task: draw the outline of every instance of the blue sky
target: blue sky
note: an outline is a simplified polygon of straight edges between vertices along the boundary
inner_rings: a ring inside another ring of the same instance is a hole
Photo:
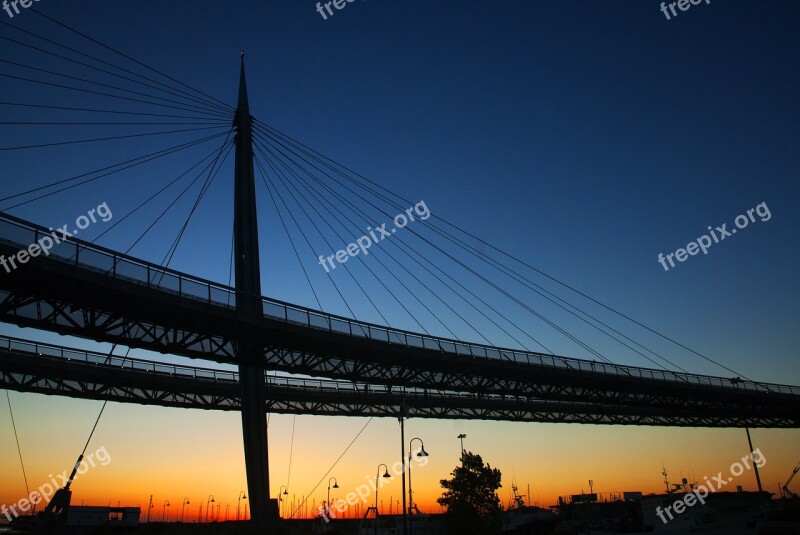
[[[446,219],[749,376],[776,381],[795,376],[798,250],[793,245],[799,221],[792,206],[797,197],[797,73],[790,67],[797,53],[792,31],[799,9],[788,1],[755,8],[752,3],[700,4],[668,22],[655,4],[570,3],[356,2],[324,21],[309,2],[260,3],[165,5],[156,10],[125,2],[108,5],[86,2],[38,6],[46,13],[154,67],[231,104],[236,100],[239,49],[246,50],[252,114],[260,119],[411,200],[424,200],[435,216]],[[119,217],[217,146],[210,143],[190,156],[168,160],[10,210],[14,214],[50,225],[62,223],[105,201]],[[21,192],[20,183],[38,185],[160,149],[206,134],[198,133],[3,153],[8,175],[2,193]],[[191,223],[171,266],[227,283],[232,190],[229,159]],[[267,295],[317,307],[263,186],[259,183],[263,285]],[[773,218],[753,225],[666,273],[656,260],[700,236],[765,201]],[[5,125],[1,131],[5,146],[153,131],[153,127],[53,127]],[[135,104],[4,79],[6,99],[137,109]],[[160,263],[193,201],[192,192],[132,253]],[[171,199],[166,195],[99,242],[124,251]],[[82,77],[86,70],[4,41],[7,59]],[[496,303],[544,338],[555,353],[587,357],[580,348],[499,299]],[[328,310],[349,314],[298,235],[294,236]],[[27,11],[9,23],[74,46],[87,44]],[[76,114],[5,107],[10,119],[51,120]],[[350,287],[356,316],[381,323],[381,317]],[[682,367],[702,372],[724,372],[686,354],[673,355]],[[397,327],[419,328],[387,298],[387,313]],[[606,344],[578,322],[565,327],[592,344]],[[603,350],[614,360],[649,366],[611,345]],[[138,68],[99,48],[84,48],[116,64]],[[336,252],[317,238],[314,253],[327,255]],[[495,343],[515,345],[500,334]],[[353,240],[367,230],[352,228]],[[329,233],[332,244],[347,244]],[[3,72],[23,72],[5,64]]]
[[[252,115],[414,202],[424,200],[435,217],[443,218],[755,380],[798,384],[799,255],[797,246],[800,155],[800,121],[797,28],[800,6],[794,1],[701,3],[667,21],[655,1],[518,1],[354,2],[324,21],[311,0],[163,3],[40,0],[36,9],[232,105],[236,102],[240,50],[245,49]],[[196,132],[172,136],[1,152],[0,198],[201,136]],[[10,210],[12,214],[43,224],[60,226],[105,201],[117,219],[219,145],[210,143],[195,151]],[[170,266],[223,283],[228,281],[232,203],[232,163],[228,159],[193,219]],[[258,184],[264,294],[311,307],[317,307],[263,184]],[[153,131],[155,126],[37,126],[0,124],[0,148]],[[143,110],[130,103],[1,78],[2,101]],[[768,205],[772,219],[755,223],[666,273],[656,259],[690,242],[761,203]],[[466,285],[505,311],[556,353],[591,358],[584,350],[474,280]],[[531,295],[514,293],[616,362],[651,365]],[[728,372],[639,330],[585,301],[576,302],[691,371],[729,376]],[[160,263],[192,205],[195,189],[130,254]],[[295,231],[293,236],[326,310],[349,315],[315,258],[336,252],[316,237],[310,250]],[[25,11],[4,22],[145,72]],[[177,188],[101,239],[103,245],[125,251],[177,193]],[[7,41],[0,41],[0,58],[79,77],[97,74]],[[394,326],[419,330],[363,270],[357,272]],[[78,120],[79,113],[1,106],[4,121]],[[382,321],[340,271],[335,272],[360,320]],[[418,252],[469,282],[462,270],[419,245]],[[431,307],[463,337],[471,333],[434,302]],[[54,336],[2,325],[2,333],[53,340]],[[0,73],[49,77],[1,62]],[[346,241],[327,234],[340,248],[367,231],[356,224]],[[515,345],[501,333],[489,327],[495,344]],[[0,35],[22,38],[10,26],[1,26]],[[87,240],[105,229],[99,223],[87,229]],[[446,334],[430,319],[424,325],[436,334]],[[562,289],[528,272],[553,292]],[[412,228],[427,233],[426,222],[416,222]],[[374,224],[388,221],[373,213]],[[409,229],[402,237],[414,243]]]

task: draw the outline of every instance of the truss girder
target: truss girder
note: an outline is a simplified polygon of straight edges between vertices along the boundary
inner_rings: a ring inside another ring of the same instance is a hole
[[[460,356],[424,348],[416,348],[270,319],[251,321],[237,316],[235,309],[195,299],[77,265],[66,264],[61,260],[40,257],[10,274],[0,277],[0,321],[96,340],[216,362],[240,364],[237,349],[244,340],[264,348],[262,360],[250,363],[271,370],[396,387],[504,396],[516,398],[685,410],[800,410],[800,395],[740,389],[732,384],[711,386],[553,367],[486,358]]]
[[[800,412],[790,410],[780,411],[757,409],[735,410],[713,409],[671,409],[630,405],[564,402],[447,392],[413,391],[345,381],[320,381],[287,377],[270,377],[265,375],[268,396],[265,411],[292,414],[396,417],[403,406],[407,407],[409,417],[445,419],[472,419],[534,422],[707,427],[757,427],[800,428]],[[240,410],[240,393],[237,378],[231,373],[229,378],[207,377],[214,371],[197,368],[192,374],[185,366],[181,374],[158,371],[158,363],[122,367],[34,354],[0,348],[0,388],[26,392],[157,406],[214,410]]]

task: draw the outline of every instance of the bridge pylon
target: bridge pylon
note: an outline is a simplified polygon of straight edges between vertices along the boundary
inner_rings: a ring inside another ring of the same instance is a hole
[[[252,125],[247,90],[244,57],[242,53],[238,102],[234,126],[236,130],[234,193],[234,240],[236,305],[237,315],[242,325],[261,321],[262,314],[258,233],[253,156]],[[252,522],[260,526],[265,526],[277,519],[277,507],[270,503],[267,431],[265,410],[266,390],[263,369],[255,365],[263,356],[263,349],[246,336],[242,336],[238,344],[239,371],[242,394],[241,403],[242,429],[247,482]]]

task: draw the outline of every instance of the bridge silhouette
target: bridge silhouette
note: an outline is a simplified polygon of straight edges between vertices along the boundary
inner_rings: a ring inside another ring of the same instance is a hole
[[[353,404],[368,398],[385,404],[387,395],[434,395],[458,408],[460,403],[481,399],[508,404],[495,419],[515,419],[513,409],[526,402],[570,403],[560,408],[576,420],[594,423],[639,423],[719,427],[800,427],[800,391],[799,387],[612,364],[444,339],[349,319],[261,296],[261,318],[244,322],[236,315],[237,290],[70,237],[47,257],[40,257],[0,279],[0,320],[22,326],[162,353],[238,365],[237,348],[241,337],[249,337],[262,348],[258,359],[249,363],[261,369],[335,379],[336,391],[351,391]],[[82,359],[62,357],[76,351],[51,345],[41,358],[36,350],[12,351],[21,342],[8,339],[3,361],[25,353],[27,361],[41,360],[42,382],[56,379],[47,369],[54,364],[47,355],[57,349],[63,365],[98,377],[94,386],[76,389],[74,396],[109,400],[116,380],[135,380],[139,370],[151,368],[157,379],[157,364],[123,358],[116,366],[87,351]],[[48,229],[6,214],[0,217],[0,254],[9,255],[51,233]],[[532,405],[527,421],[565,421],[551,408]],[[199,368],[196,373],[171,373],[196,378],[200,394],[220,381],[216,375],[208,384]],[[5,379],[5,384],[18,389],[30,381]],[[384,389],[385,397],[359,397],[377,392],[376,385]],[[234,384],[239,378],[227,374],[223,383]],[[65,393],[69,390],[56,385],[48,393]],[[286,384],[314,390],[309,383]],[[141,403],[147,398],[132,396],[126,400]],[[127,367],[125,361],[142,365]]]
[[[329,415],[476,419],[538,422],[721,427],[800,428],[800,387],[611,364],[440,338],[358,321],[259,296],[260,317],[243,319],[237,313],[237,290],[71,238],[46,257],[35,258],[26,267],[0,277],[0,320],[6,323],[164,353],[228,364],[240,364],[238,349],[243,338],[261,350],[246,363],[258,370],[265,393],[258,412]],[[17,391],[163,406],[223,410],[242,410],[244,389],[239,374],[212,369],[172,365],[11,338],[0,338],[0,387]],[[6,214],[0,216],[0,254],[10,255],[52,232],[48,229]],[[269,370],[330,378],[326,380],[268,377]]]
[[[246,463],[253,521],[264,525],[275,512],[270,510],[265,413],[301,414],[503,420],[510,421],[670,426],[800,428],[800,387],[764,383],[737,376],[720,377],[567,357],[524,349],[468,342],[361,321],[266,297],[261,293],[254,163],[266,174],[260,160],[254,160],[256,146],[266,155],[287,156],[287,145],[265,146],[263,137],[272,131],[251,117],[242,61],[239,99],[230,130],[236,130],[234,209],[236,286],[223,285],[70,236],[47,254],[34,257],[17,269],[0,273],[0,321],[22,327],[182,357],[239,366],[239,373],[118,356],[36,341],[0,336],[0,387],[16,391],[159,406],[242,412]],[[9,257],[52,234],[52,229],[0,212],[0,254]],[[295,175],[272,166],[273,172],[285,179]],[[209,101],[195,94],[193,107]],[[291,376],[268,376],[270,370]]]
[[[475,419],[530,422],[729,427],[749,426],[756,427],[797,428],[797,389],[780,385],[743,382],[736,386],[757,391],[786,392],[785,400],[776,404],[774,410],[755,409],[756,403],[744,405],[709,403],[707,399],[700,402],[708,408],[689,407],[690,403],[628,403],[567,401],[540,396],[464,392],[432,387],[399,387],[389,384],[299,378],[266,375],[265,380],[269,394],[264,409],[268,413],[395,417],[403,411],[407,417],[447,419]],[[148,360],[123,357],[10,337],[0,337],[0,386],[7,389],[44,394],[181,408],[234,411],[242,407],[238,373],[218,369],[169,364]],[[732,388],[713,389],[730,395]],[[712,382],[714,377],[699,378]]]

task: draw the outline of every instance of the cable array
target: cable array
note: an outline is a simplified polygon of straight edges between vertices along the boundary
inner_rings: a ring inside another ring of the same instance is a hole
[[[657,368],[687,372],[677,363],[626,330],[636,327],[740,377],[738,372],[631,317],[499,248],[433,213],[424,225],[406,227],[378,246],[369,248],[369,256],[358,254],[348,260],[359,266],[358,270],[342,263],[344,280],[325,270],[326,279],[335,289],[334,294],[354,319],[369,315],[368,309],[356,315],[356,302],[343,286],[346,279],[354,283],[361,294],[367,294],[366,284],[385,290],[382,296],[371,296],[365,301],[373,310],[391,301],[397,303],[396,311],[403,311],[420,332],[429,333],[427,326],[436,324],[454,340],[468,339],[471,332],[490,345],[512,344],[529,351],[525,338],[548,353],[553,353],[534,332],[550,329],[551,337],[557,334],[593,359],[611,363],[607,355],[586,339],[585,331],[596,333],[623,350]],[[388,221],[414,203],[257,119],[254,124],[254,147],[258,168],[283,228],[320,309],[337,307],[335,302],[322,303],[320,295],[333,296],[316,288],[305,264],[315,263],[320,251],[335,251],[332,241],[343,245],[379,221]],[[627,328],[612,325],[611,321],[588,309],[587,302],[627,322]],[[561,317],[571,318],[584,328],[580,337],[574,327],[566,327]],[[382,310],[377,310],[380,322],[395,326]],[[560,313],[559,320],[543,310],[543,303]],[[415,302],[415,307],[404,305],[402,297]],[[494,326],[494,336],[486,332],[486,326]],[[294,240],[293,233],[299,233],[303,241]],[[383,283],[391,277],[393,289]],[[292,220],[294,224],[290,230],[286,220]],[[441,311],[448,311],[446,320]]]
[[[339,163],[264,122],[252,120],[254,163],[274,220],[289,242],[292,262],[298,264],[319,311],[343,310],[351,318],[416,331],[431,336],[443,335],[457,342],[479,340],[488,345],[564,354],[579,352],[581,357],[612,363],[607,350],[600,350],[595,334],[613,348],[614,361],[626,354],[663,369],[687,371],[632,333],[634,328],[739,376],[738,372],[630,316],[428,210],[426,215],[417,211],[420,205]],[[47,154],[79,146],[122,147],[131,152],[119,161],[64,176],[26,180],[23,191],[3,192],[0,201],[1,210],[17,209],[90,184],[121,179],[129,171],[142,172],[148,164],[177,166],[182,172],[162,180],[92,241],[102,238],[160,199],[170,200],[135,237],[124,253],[130,253],[187,198],[192,202],[159,264],[169,267],[209,191],[235,146],[232,106],[31,7],[43,22],[65,32],[78,43],[0,22],[0,40],[12,47],[21,47],[44,63],[34,65],[0,58],[0,77],[34,95],[49,91],[54,100],[12,98],[0,102],[0,109],[7,110],[0,128],[15,128],[30,137],[55,132],[57,139],[22,142],[0,147],[2,154]],[[412,216],[410,205],[423,223],[392,230],[390,238],[378,243],[374,233],[380,222],[396,221],[397,213]],[[369,425],[371,417],[291,516],[294,516]],[[350,247],[361,233],[374,239],[369,249],[352,255]],[[337,249],[349,251],[346,259],[328,269],[321,260]],[[94,135],[62,137],[65,126],[69,132],[90,126]],[[234,243],[232,232],[228,271],[228,286],[233,285]],[[134,142],[163,142],[167,148],[141,150]],[[104,402],[84,447],[84,454],[108,403]],[[293,419],[287,485],[291,476],[295,423]],[[625,326],[616,325],[588,307],[593,306]],[[17,445],[27,488],[27,479],[18,438]],[[110,129],[112,135],[96,135],[96,129]]]
[[[665,355],[586,307],[593,304],[634,326],[733,373],[731,369],[502,250],[430,211],[424,224],[408,226],[359,255],[351,256],[323,273],[314,265],[320,253],[335,251],[360,234],[416,204],[261,121],[253,120],[254,161],[278,226],[288,239],[293,261],[299,265],[314,302],[321,311],[342,308],[351,318],[407,328],[428,335],[438,333],[456,341],[475,340],[491,345],[579,355],[611,363],[606,349],[600,350],[598,337],[615,346],[614,357],[622,350],[659,368],[686,371]],[[75,146],[163,139],[204,133],[157,151],[147,151],[98,168],[47,181],[31,180],[29,188],[0,197],[0,208],[12,210],[88,184],[114,179],[123,173],[215,145],[210,153],[208,149],[179,175],[163,182],[95,239],[101,238],[172,190],[173,199],[146,225],[126,251],[136,248],[199,183],[199,189],[160,262],[170,265],[189,225],[233,147],[231,140],[234,107],[37,10],[40,19],[78,42],[69,42],[51,32],[28,30],[0,21],[0,39],[48,62],[43,65],[0,59],[0,76],[23,85],[46,87],[53,92],[81,96],[81,105],[15,100],[0,101],[0,107],[38,113],[39,117],[8,117],[0,127],[43,128],[136,128],[157,126],[161,129],[0,146],[0,152],[48,151]]]

